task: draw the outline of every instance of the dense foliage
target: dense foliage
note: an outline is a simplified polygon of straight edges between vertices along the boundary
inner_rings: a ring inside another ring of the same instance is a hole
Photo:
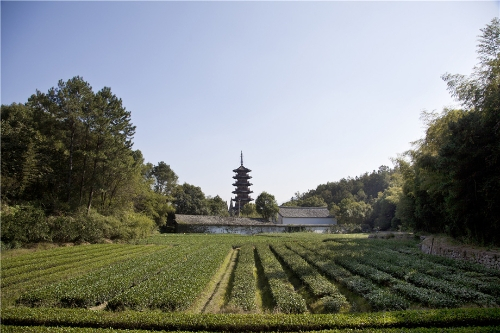
[[[298,193],[284,205],[297,206],[327,206],[340,223],[338,230],[366,231],[371,229],[382,230],[401,228],[420,232],[445,233],[463,241],[488,245],[500,245],[500,117],[500,20],[496,18],[482,30],[478,46],[479,64],[474,68],[471,76],[444,74],[443,79],[447,82],[449,91],[462,104],[462,109],[444,109],[442,113],[422,112],[422,118],[426,127],[425,138],[415,142],[414,149],[407,151],[394,160],[395,168],[380,167],[378,171],[356,177],[320,185],[315,189],[302,194]]]
[[[287,202],[282,205],[287,206],[320,207],[327,207],[330,211],[331,215],[335,216],[340,224],[354,226],[353,231],[366,231],[372,228],[376,228],[382,230],[386,230],[392,227],[397,228],[399,222],[393,219],[396,207],[394,195],[391,191],[394,191],[394,185],[398,180],[396,171],[386,166],[381,166],[378,170],[358,176],[354,178],[344,178],[339,181],[320,185],[315,189],[302,194],[298,192]]]
[[[416,143],[416,148],[406,153],[407,159],[401,158],[399,163],[404,179],[403,192],[396,214],[409,229],[433,232],[443,232],[465,241],[486,244],[500,244],[500,161],[500,20],[496,18],[482,30],[478,45],[479,63],[474,69],[471,76],[444,74],[443,79],[447,82],[450,93],[462,104],[463,109],[457,110],[446,109],[440,114],[423,114],[427,127],[425,138]]]
[[[121,100],[107,86],[95,93],[89,83],[78,76],[66,81],[61,81],[46,93],[38,91],[24,104],[1,105],[1,152],[2,246],[15,247],[27,243],[47,241],[62,242],[97,242],[104,238],[128,240],[146,235],[156,228],[164,229],[168,218],[176,211],[187,214],[227,215],[227,205],[220,197],[206,198],[200,188],[189,184],[177,185],[178,176],[163,160],[156,165],[145,163],[141,151],[132,149],[135,127],[131,121],[131,112],[124,107]]]
[[[262,216],[266,220],[275,220],[277,216],[278,210],[279,210],[277,202],[274,196],[264,191],[257,197],[255,204],[256,212]]]

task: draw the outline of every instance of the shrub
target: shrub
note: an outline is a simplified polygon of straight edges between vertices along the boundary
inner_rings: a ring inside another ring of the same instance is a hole
[[[2,209],[2,223],[1,234],[2,242],[9,244],[15,247],[19,244],[36,242],[51,241],[49,224],[43,210],[31,205],[21,205]]]
[[[50,227],[51,231],[52,239],[55,242],[73,242],[79,237],[79,233],[78,220],[73,217],[69,216],[53,216],[48,218],[48,223]]]
[[[123,235],[124,239],[128,240],[140,238],[144,238],[151,234],[151,233],[155,228],[155,222],[151,219],[144,215],[139,213],[129,212],[121,216],[120,220],[125,231]]]
[[[363,232],[362,227],[360,224],[348,223],[341,223],[343,224],[339,224],[333,225],[331,226],[329,232],[335,234],[344,234],[355,233],[359,233]]]

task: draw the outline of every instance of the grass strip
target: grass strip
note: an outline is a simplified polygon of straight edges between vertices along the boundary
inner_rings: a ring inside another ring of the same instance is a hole
[[[158,330],[254,332],[267,331],[304,331],[337,329],[428,328],[444,328],[470,326],[493,326],[500,325],[500,308],[474,308],[423,310],[414,310],[386,312],[347,314],[291,314],[287,315],[281,314],[260,315],[256,314],[202,314],[166,313],[155,311],[144,312],[130,311],[119,312],[93,311],[82,309],[66,309],[13,307],[1,310],[2,325],[25,326],[62,326],[71,327]]]

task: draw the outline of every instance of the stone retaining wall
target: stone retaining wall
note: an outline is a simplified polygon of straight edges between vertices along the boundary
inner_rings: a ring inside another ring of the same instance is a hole
[[[450,245],[444,238],[429,236],[424,238],[420,245],[422,252],[446,257],[454,259],[465,260],[481,264],[490,268],[500,269],[500,253],[495,251],[486,251],[463,246]]]

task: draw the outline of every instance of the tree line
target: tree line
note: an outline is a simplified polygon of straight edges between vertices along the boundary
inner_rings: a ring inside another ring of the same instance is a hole
[[[174,214],[215,215],[225,216],[229,215],[227,204],[219,196],[209,197],[197,186],[185,183],[180,185],[176,174],[166,162],[146,163],[140,150],[133,150],[134,126],[131,121],[131,114],[108,86],[96,92],[82,77],[77,76],[67,81],[61,81],[46,93],[37,91],[23,104],[1,105],[1,152],[2,246],[16,246],[25,242],[54,241],[64,242],[85,241],[95,242],[103,238],[127,240],[148,235],[153,229],[163,229]],[[470,76],[446,74],[442,75],[451,94],[462,106],[458,109],[445,109],[440,113],[423,111],[422,118],[426,127],[425,137],[415,142],[413,148],[394,159],[394,167],[381,166],[378,170],[355,177],[327,183],[305,193],[296,193],[284,206],[326,206],[342,225],[350,227],[352,231],[384,230],[408,230],[447,234],[464,241],[486,244],[500,244],[500,21],[496,18],[481,31],[477,50],[479,62]],[[244,205],[241,216],[273,218],[278,210],[274,196],[263,191],[255,202]]]
[[[341,224],[351,224],[360,229],[394,230],[398,229],[433,233],[443,233],[468,243],[500,245],[500,21],[495,17],[481,32],[477,49],[479,63],[474,67],[471,76],[445,73],[442,78],[447,84],[450,93],[462,106],[456,109],[444,108],[442,112],[422,112],[422,119],[426,127],[425,137],[413,143],[413,148],[401,154],[393,160],[394,168],[382,167],[377,171],[354,178],[343,179],[337,182],[324,184],[303,194],[298,193],[285,205],[310,206],[327,206],[332,214],[336,216]]]
[[[200,187],[186,183],[178,185],[178,176],[164,160],[154,164],[145,161],[141,151],[133,149],[133,139],[135,128],[131,121],[131,112],[124,107],[122,101],[107,86],[96,92],[82,77],[77,76],[67,81],[61,80],[45,94],[37,90],[24,104],[16,103],[1,106],[1,176],[2,222],[1,235],[2,247],[16,247],[26,243],[49,241],[60,242],[98,242],[105,238],[116,240],[128,240],[146,236],[154,230],[166,230],[167,224],[175,219],[175,214],[208,215],[229,216],[227,203],[219,196],[206,196]],[[270,218],[261,210],[256,205],[248,205],[241,216]],[[274,196],[272,210],[277,208]]]
[[[131,112],[124,107],[121,100],[107,86],[95,92],[87,81],[78,76],[66,81],[61,81],[46,93],[37,91],[23,104],[1,105],[1,151],[2,246],[15,246],[29,242],[52,241],[64,242],[85,241],[95,242],[105,238],[129,240],[149,234],[152,230],[165,228],[168,219],[176,212],[185,214],[228,215],[227,205],[219,196],[207,197],[198,186],[187,184],[178,185],[178,177],[168,164],[162,161],[157,164],[146,163],[140,150],[133,150],[133,138],[135,127],[131,121]]]

